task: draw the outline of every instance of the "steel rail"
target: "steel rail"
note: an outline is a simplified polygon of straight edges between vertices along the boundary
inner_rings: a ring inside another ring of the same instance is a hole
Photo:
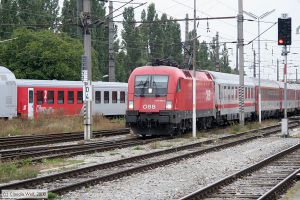
[[[276,199],[281,192],[286,188],[287,188],[287,186],[292,184],[292,181],[296,179],[297,174],[299,174],[300,172],[300,168],[296,170],[291,174],[275,186],[259,198],[256,200]]]
[[[22,147],[26,147],[36,145],[54,144],[55,143],[74,141],[82,140],[83,138],[83,133],[81,132],[72,132],[68,133],[60,133],[56,134],[40,135],[24,136],[20,136],[4,137],[0,138],[0,149],[4,150],[5,149],[15,148]],[[101,131],[94,131],[94,134],[93,132],[95,138],[102,137],[114,136],[128,134],[130,133],[130,130],[126,128],[126,129],[105,130]]]
[[[71,147],[67,146],[58,146],[53,149],[47,149],[36,151],[30,151],[18,153],[13,152],[12,154],[8,151],[1,155],[0,161],[20,160],[30,158],[31,162],[39,162],[45,159],[50,159],[68,157],[93,153],[97,152],[101,152],[115,149],[120,148],[130,147],[130,146],[146,144],[155,141],[161,140],[161,138],[156,138],[152,139],[144,140],[137,138],[131,138],[129,139],[117,140],[101,142],[96,142],[85,144],[71,145]]]
[[[167,159],[142,165],[118,172],[103,176],[90,179],[80,182],[74,184],[70,184],[66,186],[48,190],[55,193],[61,194],[74,189],[79,188],[83,186],[88,186],[96,184],[103,181],[107,181],[112,180],[135,173],[148,170],[180,161],[181,160],[193,157],[200,155],[204,153],[215,151],[223,148],[230,147],[236,145],[261,137],[269,135],[273,133],[277,133],[280,129],[277,127],[272,126],[272,127],[268,129],[275,129],[267,131],[267,128],[263,129],[266,131],[262,134],[258,134],[251,136],[247,136],[247,133],[240,134],[229,136],[225,136],[218,139],[218,141],[224,140],[225,143],[219,145],[215,145],[215,139],[182,146],[147,154],[132,157],[110,162],[102,164],[99,164],[83,168],[77,169],[55,174],[31,179],[17,182],[0,186],[0,191],[4,189],[13,189],[25,187],[38,185],[56,180],[60,180],[65,178],[76,177],[83,174],[91,172],[109,168],[120,165],[129,163],[136,162],[161,155],[177,152],[197,147],[201,147],[206,144],[210,145],[214,144],[214,145],[203,149],[197,150],[193,152],[187,153]],[[229,139],[237,139],[234,141],[225,142]],[[245,136],[245,138],[241,139],[236,138]],[[297,123],[291,126],[298,126],[298,121]]]
[[[222,187],[226,186],[243,177],[247,177],[252,173],[266,166],[273,161],[275,161],[295,151],[300,149],[300,143],[298,144],[293,146],[276,154],[269,157],[257,163],[226,177],[211,184],[194,192],[183,197],[179,200],[184,200],[203,199],[209,197],[217,191],[218,192]],[[232,193],[232,198],[234,198],[233,194]]]

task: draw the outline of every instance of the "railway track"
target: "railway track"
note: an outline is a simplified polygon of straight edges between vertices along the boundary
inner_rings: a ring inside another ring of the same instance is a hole
[[[10,150],[0,150],[0,161],[20,160],[29,159],[33,162],[39,162],[45,159],[51,159],[56,158],[69,157],[77,155],[87,154],[97,152],[101,152],[111,150],[118,148],[122,148],[151,142],[154,140],[146,140],[144,141],[137,138],[132,138],[128,139],[120,140],[102,141],[83,144],[77,144],[58,146],[50,146],[52,147],[43,146],[39,147],[39,146],[28,148],[22,148]],[[280,125],[276,125],[265,128],[260,129],[260,131],[267,130],[270,128],[278,128]],[[255,133],[256,130],[245,132],[241,134],[251,133]],[[299,122],[293,122],[290,124],[296,124]]]
[[[162,139],[158,138],[154,138],[146,140],[143,140],[139,138],[129,138],[131,139],[114,140],[97,142],[93,142],[84,144],[66,145],[62,146],[42,147],[37,147],[21,149],[9,150],[4,150],[0,151],[0,161],[9,161],[18,160],[18,161],[29,158],[33,162],[39,162],[45,159],[51,159],[58,158],[69,157],[77,155],[89,154],[91,153],[107,151],[119,148],[123,148],[137,145],[141,145]]]
[[[296,176],[300,171],[300,143],[294,146],[269,157],[262,161],[247,168],[237,172],[206,187],[192,193],[182,198],[181,200],[201,199],[216,200],[225,200],[229,199],[242,200],[258,199],[261,200],[270,199],[274,200],[278,198],[280,193],[294,180],[295,180]]]
[[[70,132],[68,133],[63,133],[39,135],[14,136],[8,137],[0,137],[0,150],[7,149],[33,146],[51,144],[63,142],[76,141],[85,139],[82,132]],[[96,131],[93,132],[93,137],[97,138],[100,137],[104,137],[122,135],[129,134],[130,130],[127,128],[123,128],[125,129],[106,130]]]
[[[264,128],[260,133],[242,133],[218,138],[217,143],[215,139],[182,146],[159,151],[142,155],[127,158],[115,161],[67,171],[46,176],[26,180],[0,186],[0,192],[4,189],[13,189],[24,188],[28,189],[33,188],[46,188],[51,192],[59,194],[62,194],[72,190],[80,188],[84,186],[89,186],[97,184],[100,182],[110,181],[116,179],[136,173],[141,172],[180,161],[189,158],[194,157],[206,153],[241,144],[242,143],[261,137],[267,136],[276,133],[281,130],[279,126],[273,126],[268,128]],[[292,122],[289,127],[295,127],[300,124],[297,122]]]

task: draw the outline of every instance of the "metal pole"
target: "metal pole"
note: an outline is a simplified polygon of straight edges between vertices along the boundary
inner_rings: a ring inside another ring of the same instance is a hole
[[[283,137],[288,137],[289,135],[288,126],[287,109],[287,98],[288,94],[287,89],[287,52],[287,48],[286,44],[283,48],[283,51],[282,56],[283,54],[285,58],[284,69],[284,118],[282,120],[282,131]]]
[[[298,83],[298,78],[297,67],[296,70],[296,83]]]
[[[254,56],[253,70],[253,77],[256,78],[256,54],[255,50],[253,50]]]
[[[239,56],[239,44],[237,44],[236,47],[236,65],[235,74],[239,74],[239,66],[238,68],[239,64],[239,60],[238,62]]]
[[[279,60],[277,58],[277,81],[279,81]]]
[[[238,3],[238,36],[239,56],[239,99],[239,115],[240,125],[244,126],[244,50],[243,27],[243,0],[239,0]]]
[[[196,66],[196,41],[197,37],[196,24],[196,0],[194,0],[194,32],[193,49],[193,117],[192,121],[193,127],[193,138],[196,138],[196,74],[195,70]]]
[[[184,57],[184,61],[185,65],[188,65],[189,63],[190,56],[187,50],[187,49],[190,50],[189,46],[190,48],[189,33],[189,18],[188,14],[186,14],[185,29],[185,42]]]
[[[87,70],[87,75],[88,79],[84,84],[85,94],[90,93],[91,95],[86,96],[85,99],[85,105],[84,105],[86,109],[85,115],[84,126],[84,139],[86,140],[90,140],[92,136],[92,84],[91,82],[92,80],[92,76],[91,55],[91,34],[90,30],[91,20],[91,13],[90,15],[91,9],[90,4],[90,0],[83,0],[83,19],[84,39],[84,54],[86,58]]]
[[[111,0],[109,3],[109,82],[114,82],[115,80],[115,69],[114,52],[113,48],[114,32],[114,24],[112,20],[113,20],[113,3]]]
[[[287,119],[287,47],[285,44],[284,49],[284,55],[285,59],[284,70],[284,118]]]
[[[217,31],[216,36],[216,70],[217,72],[221,72],[220,64],[219,57],[219,50],[220,46],[219,45],[219,34]]]
[[[258,102],[259,100],[258,104],[259,103],[258,107],[259,111],[258,115],[259,113],[259,122],[261,125],[261,117],[262,119],[261,114],[262,114],[261,111],[261,106],[262,108],[261,101],[261,72],[260,65],[261,67],[260,51],[260,18],[258,18],[258,60],[259,76],[259,85],[258,87],[259,91],[259,95]]]

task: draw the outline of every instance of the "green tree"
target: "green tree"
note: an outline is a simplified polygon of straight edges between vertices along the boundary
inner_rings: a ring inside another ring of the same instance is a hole
[[[57,28],[59,20],[58,15],[59,11],[58,0],[26,0],[28,1],[20,0],[16,0],[18,7],[18,12],[17,16],[19,17],[20,21],[20,25],[34,29],[48,29],[57,30]]]
[[[13,71],[17,78],[36,79],[41,79],[74,80],[80,80],[81,74],[81,57],[83,49],[81,42],[78,40],[71,38],[65,34],[61,33],[54,33],[48,30],[40,31],[34,31],[26,29],[20,29],[14,32],[13,37],[17,37],[17,39],[4,43],[0,48],[0,65],[8,67],[9,69]],[[94,67],[93,72],[93,79],[96,80],[100,78],[100,73],[98,69]],[[97,65],[97,60],[93,59],[93,65]],[[93,52],[93,58],[95,58],[96,54],[97,53]]]
[[[124,17],[123,24],[122,37],[123,39],[122,43],[126,51],[126,57],[127,61],[126,65],[128,74],[127,76],[129,76],[131,72],[134,68],[138,66],[138,65],[137,61],[141,58],[140,37],[138,28],[135,25],[135,20],[134,11],[132,7],[128,7],[130,8],[125,8],[125,10],[123,16]]]
[[[14,29],[18,26],[19,20],[18,15],[17,17],[18,7],[17,2],[14,0],[1,0],[0,3],[0,38],[3,39],[7,39],[11,38],[11,34],[12,34]]]
[[[77,13],[77,1],[73,0],[64,0],[61,17],[61,24],[62,24],[60,28],[61,31],[68,34],[70,36],[74,38],[81,38],[81,34],[79,35],[77,35],[77,28],[76,23],[77,25],[77,20],[79,17]]]

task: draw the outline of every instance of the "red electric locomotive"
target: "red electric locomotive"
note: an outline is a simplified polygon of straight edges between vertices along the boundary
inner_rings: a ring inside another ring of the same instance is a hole
[[[136,134],[144,136],[149,135],[168,135],[176,133],[181,133],[192,128],[192,71],[166,66],[147,66],[136,68],[132,73],[128,82],[128,102],[126,114],[126,123]],[[215,124],[219,125],[228,123],[230,121],[239,121],[239,76],[232,74],[208,71],[198,71],[196,74],[196,108],[197,128],[208,128]],[[263,119],[275,116],[279,117],[283,115],[283,83],[276,81],[261,79],[261,117]],[[245,77],[244,82],[244,114],[245,118],[250,120],[257,119],[259,111],[258,79]],[[294,113],[299,111],[300,101],[300,86],[296,84],[288,84],[288,100],[287,98],[288,113]]]
[[[136,133],[143,136],[147,135],[168,134],[183,132],[192,128],[192,72],[187,70],[182,70],[175,67],[163,66],[148,66],[136,68],[131,74],[128,81],[128,108],[126,114],[126,124],[132,128]],[[198,126],[206,125],[209,126],[212,122],[214,114],[215,106],[214,84],[209,73],[203,72],[196,72],[197,97],[196,101],[199,102],[196,107],[197,113]]]

